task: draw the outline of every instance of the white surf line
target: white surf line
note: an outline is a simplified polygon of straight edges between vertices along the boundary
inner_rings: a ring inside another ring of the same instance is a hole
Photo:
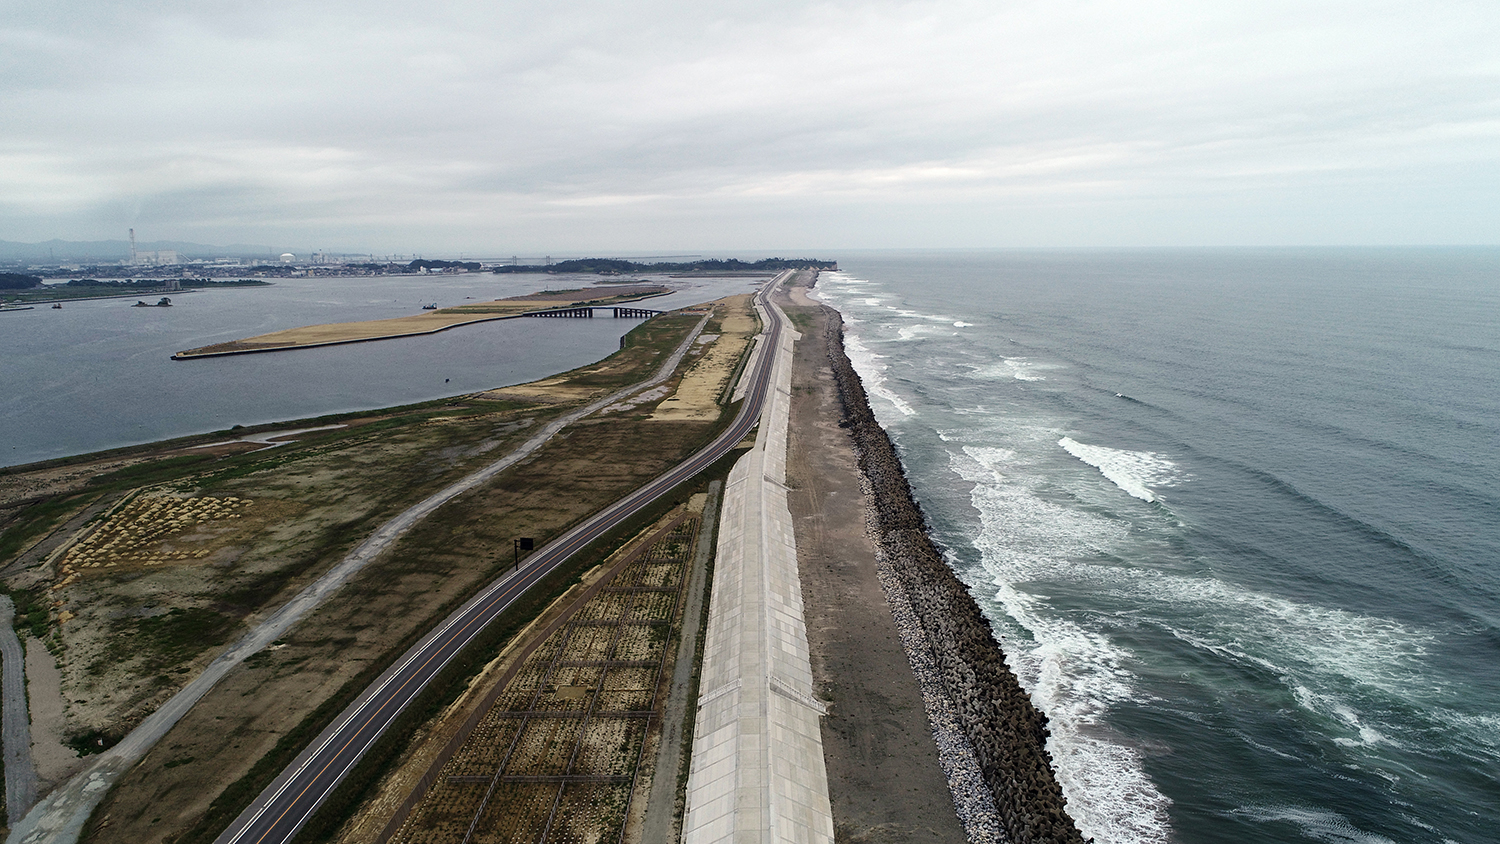
[[[781,309],[770,303],[762,313],[784,326],[780,343],[761,352],[774,355],[773,374],[756,444],[731,470],[725,490],[702,665],[682,835],[683,844],[739,841],[833,843],[834,831],[819,723],[826,710],[814,695],[792,521],[785,482],[793,343],[798,337]]]
[[[277,639],[430,513],[448,501],[484,483],[535,451],[568,425],[638,391],[655,386],[671,376],[712,314],[703,317],[652,378],[615,392],[550,423],[515,451],[431,496],[388,521],[333,568],[250,631],[116,745],[97,756],[93,763],[47,796],[12,828],[6,844],[76,844],[89,816],[115,782],[150,750],[175,724],[233,668]]]
[[[22,816],[35,803],[38,781],[31,750],[31,740],[24,669],[24,651],[13,626],[14,606],[9,596],[0,596],[0,654],[3,658],[3,714],[0,718],[0,730],[3,734],[3,752],[5,775],[5,792],[7,816],[13,818]]]

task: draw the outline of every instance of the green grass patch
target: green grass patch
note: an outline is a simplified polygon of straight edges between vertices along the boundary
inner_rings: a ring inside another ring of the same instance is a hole
[[[176,664],[200,652],[205,648],[224,643],[237,625],[236,618],[205,608],[184,608],[178,607],[163,614],[134,620],[137,643],[150,649],[150,653],[144,655],[152,666],[148,671]]]
[[[92,729],[84,732],[75,734],[65,739],[64,744],[72,749],[80,756],[86,756],[105,751],[120,741],[121,737],[106,731]]]
[[[13,623],[18,632],[27,633],[40,640],[44,640],[48,637],[50,612],[48,607],[34,590],[12,589],[0,584],[0,593],[10,596],[16,610]]]
[[[0,536],[0,561],[8,561],[40,537],[53,530],[73,511],[89,504],[96,496],[61,495],[30,505]]]

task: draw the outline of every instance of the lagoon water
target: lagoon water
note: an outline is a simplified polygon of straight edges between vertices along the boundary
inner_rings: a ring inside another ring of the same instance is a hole
[[[173,294],[172,308],[131,308],[135,298],[65,302],[61,311],[38,305],[34,310],[0,314],[0,460],[4,466],[245,425],[417,402],[534,380],[601,359],[618,348],[620,337],[640,321],[624,319],[514,319],[465,326],[426,336],[285,352],[185,361],[169,360],[176,351],[304,325],[416,315],[423,304],[459,305],[468,297],[481,301],[542,290],[588,286],[598,280],[593,276],[459,274],[455,275],[277,280],[273,286]],[[665,310],[750,290],[750,278],[661,279],[679,292],[643,302],[642,307]]]
[[[951,563],[975,591],[1031,696],[1048,715],[1066,796],[1084,832],[1102,842],[1483,842],[1500,840],[1500,250],[1090,251],[840,255],[842,272],[822,275],[819,295],[846,315],[848,348]]]

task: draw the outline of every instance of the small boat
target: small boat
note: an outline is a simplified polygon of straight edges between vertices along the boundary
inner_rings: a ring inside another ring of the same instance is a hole
[[[55,303],[50,307],[53,309],[62,309],[62,304],[60,303]]]
[[[421,310],[437,310],[439,306],[435,303],[430,303],[432,304],[423,305]]]

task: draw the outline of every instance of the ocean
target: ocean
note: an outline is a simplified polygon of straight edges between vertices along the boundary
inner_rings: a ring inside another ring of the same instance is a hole
[[[639,323],[637,319],[517,319],[467,325],[431,335],[286,352],[172,362],[173,352],[299,326],[419,314],[424,304],[451,306],[550,289],[588,287],[598,280],[596,276],[478,274],[282,279],[267,287],[215,289],[171,295],[172,308],[132,308],[135,298],[65,302],[59,311],[44,305],[0,317],[0,467],[229,428],[426,401],[539,379],[602,359],[619,347],[619,337]],[[665,310],[750,291],[752,278],[654,278],[677,292],[641,303],[642,307]],[[154,303],[160,295],[140,297]]]
[[[841,272],[821,274],[816,294],[845,315],[847,350],[893,440],[940,544],[987,614],[1023,685],[1051,721],[1050,745],[1073,816],[1099,842],[1500,842],[1500,249],[1347,249],[917,252],[839,255]]]

